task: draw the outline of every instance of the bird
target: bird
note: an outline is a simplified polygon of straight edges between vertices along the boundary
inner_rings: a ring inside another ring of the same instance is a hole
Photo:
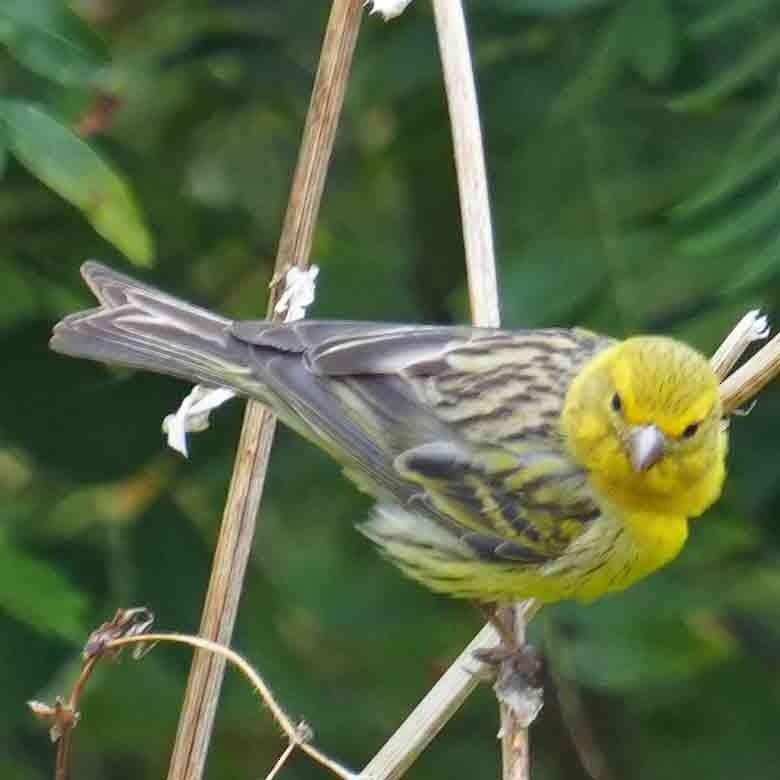
[[[100,306],[66,316],[54,327],[50,347],[66,355],[163,374],[212,387],[224,387],[267,405],[285,423],[340,462],[347,477],[377,500],[370,517],[359,527],[400,570],[434,591],[487,604],[533,598],[539,605],[570,599],[587,603],[630,586],[675,559],[687,540],[690,522],[718,499],[725,478],[728,443],[717,379],[707,359],[692,347],[666,336],[640,335],[619,340],[579,328],[513,329],[325,320],[235,321],[179,299],[96,262],[88,260],[80,270]]]

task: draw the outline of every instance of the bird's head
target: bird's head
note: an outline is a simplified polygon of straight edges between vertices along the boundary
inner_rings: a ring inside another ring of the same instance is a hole
[[[686,345],[666,337],[636,337],[620,342],[596,356],[580,373],[568,390],[562,418],[564,434],[572,455],[587,470],[602,493],[625,510],[681,514],[690,517],[700,514],[719,496],[725,471],[726,442],[717,378],[705,357]]]

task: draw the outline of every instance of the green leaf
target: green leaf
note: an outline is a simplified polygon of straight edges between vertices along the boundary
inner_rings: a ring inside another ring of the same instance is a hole
[[[606,272],[603,267],[603,248],[598,239],[591,239],[586,243],[578,236],[553,233],[534,236],[518,254],[506,252],[507,270],[501,274],[501,288],[502,310],[505,320],[514,327],[524,327],[555,324],[569,321],[577,308],[583,306],[604,287]],[[561,274],[556,261],[562,257],[567,258],[566,274]]]
[[[520,14],[527,14],[531,13],[551,16],[567,14],[582,13],[607,4],[610,0],[493,0],[493,5],[501,11]]]
[[[0,41],[19,62],[40,75],[67,86],[78,86],[93,78],[98,70],[109,61],[103,44],[85,23],[63,3],[58,0],[4,0],[0,7]]]
[[[625,7],[614,13],[599,34],[589,59],[580,69],[573,81],[568,84],[554,104],[553,113],[562,119],[580,111],[600,95],[607,91],[617,80],[625,60],[627,47],[625,31],[627,23],[627,13]]]
[[[149,265],[153,258],[152,238],[141,216],[132,193],[124,180],[90,145],[42,109],[32,104],[11,100],[0,103],[0,120],[5,126],[9,150],[34,176],[82,211],[98,233],[127,255],[130,260],[139,265]]]
[[[780,139],[775,138],[761,147],[753,156],[741,161],[735,161],[716,176],[699,192],[670,211],[673,217],[684,218],[695,216],[712,207],[724,198],[737,192],[756,178],[764,174],[780,162]]]
[[[728,155],[728,163],[736,162],[753,154],[758,144],[765,143],[767,135],[772,135],[776,133],[777,125],[780,120],[780,94],[775,93],[766,97],[763,101],[758,103],[746,117],[746,124],[733,143],[733,147]]]
[[[37,630],[77,642],[83,641],[85,630],[83,617],[86,607],[86,597],[76,589],[49,564],[36,559],[11,546],[5,538],[0,535],[0,608],[18,620]]]
[[[744,240],[753,238],[770,228],[777,225],[780,220],[780,198],[778,198],[775,185],[770,192],[752,201],[746,207],[730,209],[728,215],[714,225],[710,226],[696,235],[681,242],[680,247],[681,251],[693,254],[708,254],[721,251],[725,248]]]
[[[0,180],[4,176],[7,164],[8,153],[7,138],[3,125],[0,122]]]
[[[741,0],[737,3],[732,0],[727,0],[710,12],[698,18],[687,29],[687,35],[694,40],[705,40],[723,33],[733,31],[735,27],[744,22],[754,22],[757,14],[775,4],[775,0]]]
[[[660,82],[674,67],[679,57],[679,38],[676,20],[665,0],[643,0],[632,4],[627,33],[634,44],[627,51],[629,61],[641,76],[652,84]]]
[[[640,691],[690,680],[721,663],[737,650],[728,636],[700,631],[682,616],[676,619],[670,617],[658,618],[649,613],[643,614],[634,621],[626,621],[624,610],[608,602],[600,602],[588,611],[589,624],[580,615],[568,612],[566,606],[558,606],[548,615],[547,620],[555,620],[557,616],[566,615],[570,640],[559,639],[548,648],[556,655],[565,675],[595,689],[623,693]]]
[[[738,62],[724,69],[720,75],[703,86],[669,101],[667,105],[672,111],[695,111],[709,108],[719,100],[728,97],[754,79],[768,76],[768,70],[780,60],[780,31],[775,30],[762,40],[750,46],[746,55]]]
[[[679,54],[679,38],[676,22],[665,0],[632,0],[617,9],[610,17],[599,34],[589,59],[556,102],[554,112],[561,117],[577,112],[613,86],[626,63],[631,64],[641,76],[652,83],[656,83],[667,74],[677,61]]]
[[[12,777],[16,780],[40,780],[40,774],[30,765],[10,756],[0,757],[0,776],[8,777]]]
[[[0,314],[0,327],[8,328],[17,321],[26,317],[31,317],[39,305],[40,299],[39,287],[33,284],[32,280],[26,277],[6,258],[0,257],[0,278],[2,278],[3,294],[3,305]]]
[[[731,282],[724,287],[724,292],[732,294],[753,287],[758,287],[765,284],[774,277],[780,276],[780,242],[773,240],[760,252],[752,258],[750,264]]]

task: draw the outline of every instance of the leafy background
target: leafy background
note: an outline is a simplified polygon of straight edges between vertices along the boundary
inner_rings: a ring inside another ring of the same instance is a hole
[[[0,770],[3,778],[51,778],[53,750],[24,705],[28,698],[51,700],[73,681],[84,636],[120,605],[149,604],[162,628],[195,631],[240,421],[239,404],[220,412],[212,430],[197,437],[187,463],[163,448],[158,423],[187,389],[172,380],[109,370],[48,353],[50,324],[65,313],[92,303],[76,271],[83,258],[96,257],[239,317],[263,312],[276,242],[329,3],[298,0],[3,0],[0,10],[0,344],[5,368],[0,388]],[[583,324],[618,336],[643,331],[669,332],[710,353],[745,310],[760,306],[776,318],[780,304],[780,7],[770,0],[484,0],[468,4],[491,174],[505,323],[512,327]],[[767,778],[777,772],[780,675],[779,481],[780,387],[765,391],[754,412],[733,422],[731,474],[725,496],[694,528],[691,543],[675,564],[630,591],[587,608],[567,603],[550,610],[532,628],[549,661],[548,702],[532,733],[535,778],[587,777],[610,778]],[[277,437],[235,645],[259,666],[290,711],[314,724],[319,744],[355,768],[367,760],[477,629],[480,617],[467,606],[436,597],[399,577],[351,527],[369,507],[324,456],[284,429]],[[391,25],[365,18],[314,251],[323,272],[314,316],[448,322],[467,319],[462,246],[446,113],[430,8],[421,0]],[[141,662],[106,666],[89,685],[74,759],[79,779],[163,777],[189,661],[185,651],[160,646]],[[229,676],[219,715],[209,777],[263,777],[282,748],[278,730],[243,683]],[[497,777],[496,706],[488,689],[477,692],[410,773],[410,777]],[[323,771],[297,757],[284,777],[321,777]]]

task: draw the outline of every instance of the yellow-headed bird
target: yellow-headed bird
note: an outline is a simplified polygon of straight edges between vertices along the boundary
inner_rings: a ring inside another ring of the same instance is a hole
[[[516,331],[459,326],[451,327],[306,320],[288,324],[230,320],[177,299],[91,261],[81,271],[102,306],[68,316],[55,327],[51,348],[66,354],[158,372],[209,385],[227,387],[269,405],[283,421],[326,450],[343,465],[348,476],[378,499],[375,511],[362,530],[409,575],[437,591],[487,602],[534,598],[543,603],[568,598],[588,601],[628,586],[676,557],[687,538],[689,519],[703,513],[719,496],[724,477],[727,442],[716,377],[706,359],[688,346],[665,337],[645,336],[617,341],[582,330],[551,329]]]

